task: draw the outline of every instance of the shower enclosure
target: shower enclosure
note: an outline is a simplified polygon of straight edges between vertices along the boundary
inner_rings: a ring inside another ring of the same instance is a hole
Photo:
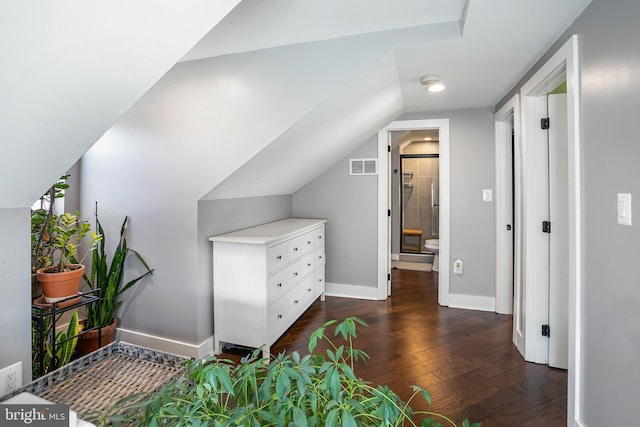
[[[400,173],[401,239],[401,253],[427,253],[424,244],[426,240],[439,238],[439,154],[400,154]]]

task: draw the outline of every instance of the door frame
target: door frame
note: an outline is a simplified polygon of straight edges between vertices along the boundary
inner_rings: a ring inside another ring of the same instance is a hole
[[[507,193],[513,172],[514,180],[512,191],[513,195],[513,218],[519,219],[521,215],[521,202],[522,190],[520,140],[520,96],[516,94],[501,108],[494,114],[495,130],[494,148],[495,164],[495,235],[496,245],[495,249],[496,293],[496,312],[500,314],[513,314],[513,306],[520,303],[522,285],[521,271],[522,259],[522,226],[519,220],[514,221],[511,232],[507,232],[506,227],[513,220],[507,216],[511,209],[508,205],[509,196]],[[519,319],[514,319],[514,343],[520,348],[519,342],[523,346],[524,337]],[[513,287],[508,276],[510,268],[509,263],[513,264],[511,268],[513,272]],[[513,151],[511,155],[512,161],[508,162],[509,153],[512,149],[512,130],[513,132]],[[516,341],[516,331],[519,337]]]
[[[439,219],[439,256],[440,268],[438,280],[438,304],[445,306],[449,306],[449,249],[450,243],[449,214],[450,157],[449,152],[449,118],[443,119],[407,120],[394,121],[378,132],[378,162],[379,166],[378,175],[378,269],[377,298],[382,300],[387,298],[391,291],[390,284],[391,260],[391,218],[389,214],[391,207],[391,189],[390,168],[391,154],[389,150],[390,142],[390,132],[398,131],[439,129],[440,206]]]
[[[582,361],[582,296],[583,280],[581,275],[583,255],[581,236],[582,222],[581,204],[580,119],[580,74],[578,36],[574,34],[522,87],[520,91],[522,136],[521,140],[522,158],[523,199],[522,214],[523,232],[523,279],[525,322],[525,360],[546,364],[548,357],[548,340],[540,334],[540,329],[548,316],[548,291],[538,274],[545,264],[543,247],[547,240],[541,232],[537,198],[542,194],[541,182],[546,182],[539,167],[544,151],[539,143],[541,134],[539,121],[541,106],[540,97],[545,95],[565,79],[567,83],[568,151],[569,231],[569,305],[568,309],[569,321],[568,401],[567,406],[569,425],[579,424],[581,403]]]

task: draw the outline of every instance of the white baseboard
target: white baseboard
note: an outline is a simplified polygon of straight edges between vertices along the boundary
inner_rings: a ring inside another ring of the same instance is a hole
[[[391,261],[398,261],[400,259],[400,255],[398,254],[396,254],[392,253],[391,256]]]
[[[199,358],[211,353],[213,353],[213,336],[208,338],[203,342],[198,345],[191,344],[183,342],[142,333],[125,329],[117,328],[116,339],[135,345],[190,358]]]
[[[586,424],[585,424],[578,420],[575,420],[575,427],[587,427]]]
[[[474,310],[495,312],[495,298],[493,297],[480,296],[460,294],[449,294],[449,308],[457,308]]]
[[[372,287],[353,285],[346,284],[326,283],[325,294],[329,296],[351,298],[370,300],[378,300],[377,287]]]

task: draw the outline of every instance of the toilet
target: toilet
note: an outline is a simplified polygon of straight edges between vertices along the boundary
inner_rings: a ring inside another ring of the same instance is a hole
[[[434,253],[434,257],[432,267],[432,271],[439,272],[439,239],[426,239],[424,246],[427,251]]]

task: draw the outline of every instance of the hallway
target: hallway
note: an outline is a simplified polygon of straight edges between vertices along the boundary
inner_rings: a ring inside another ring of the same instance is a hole
[[[327,297],[325,303],[317,300],[272,348],[272,353],[297,350],[306,355],[307,337],[327,320],[356,316],[366,321],[370,327],[359,329],[355,347],[364,350],[371,358],[366,364],[355,367],[357,375],[375,384],[387,384],[406,400],[410,394],[410,385],[415,384],[425,387],[431,395],[433,403],[429,410],[443,413],[459,423],[466,417],[475,422],[480,421],[484,427],[546,426],[566,426],[566,403],[567,375],[565,371],[525,362],[511,341],[511,317],[493,313],[445,308],[437,305],[437,273],[396,270],[392,270],[393,295],[385,301],[372,301]],[[415,409],[427,409],[426,403],[415,400],[411,406]]]

